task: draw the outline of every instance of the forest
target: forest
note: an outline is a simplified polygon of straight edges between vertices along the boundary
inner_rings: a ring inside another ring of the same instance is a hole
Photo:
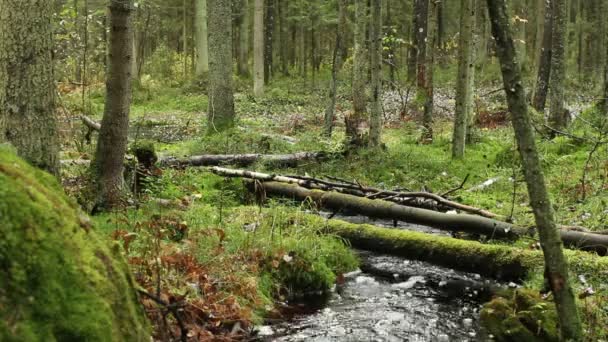
[[[608,341],[608,23],[608,0],[0,0],[0,341]]]

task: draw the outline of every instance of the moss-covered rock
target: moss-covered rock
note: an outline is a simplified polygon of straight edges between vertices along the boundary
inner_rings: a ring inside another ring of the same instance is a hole
[[[148,323],[140,305],[129,270],[117,247],[110,247],[92,231],[90,221],[64,194],[57,181],[51,176],[28,165],[17,157],[6,147],[0,145],[0,341],[149,341]]]
[[[557,315],[554,304],[541,298],[540,294],[533,290],[521,289],[513,292],[509,297],[497,297],[483,307],[480,315],[482,323],[495,338],[498,341],[515,341],[519,342],[536,341],[558,341],[557,321]]]

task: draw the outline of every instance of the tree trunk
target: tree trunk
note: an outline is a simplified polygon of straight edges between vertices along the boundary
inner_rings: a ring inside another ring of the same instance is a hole
[[[553,7],[552,44],[551,48],[552,52],[551,61],[550,90],[550,123],[551,127],[558,130],[562,130],[567,126],[569,114],[564,106],[564,85],[566,69],[565,50],[566,45],[567,23],[566,0],[553,0]]]
[[[371,84],[372,96],[370,117],[369,146],[379,146],[380,144],[383,120],[382,105],[382,54],[383,56],[382,41],[383,36],[382,29],[382,0],[372,0],[370,33],[371,39],[371,76],[372,80]]]
[[[354,29],[355,33],[353,64],[352,95],[353,110],[345,115],[346,134],[347,144],[352,147],[359,147],[365,145],[365,125],[367,114],[367,96],[366,92],[367,74],[366,69],[367,55],[365,49],[367,21],[367,0],[355,0],[355,25]]]
[[[428,0],[415,0],[414,4],[413,13],[412,45],[410,52],[408,63],[408,80],[411,84],[416,80],[416,76],[418,72],[418,68],[417,67],[420,62],[419,56],[425,54],[426,40],[428,25]]]
[[[96,209],[111,209],[123,203],[125,193],[124,178],[124,158],[127,148],[131,89],[132,41],[133,37],[132,28],[132,22],[133,0],[112,0],[109,6],[110,16],[110,43],[109,64],[106,85],[106,102],[94,161],[92,165],[97,189],[97,196],[95,203]]]
[[[203,155],[193,156],[186,158],[181,158],[167,157],[160,160],[158,165],[173,167],[185,167],[214,166],[232,164],[232,165],[247,166],[256,163],[261,163],[276,166],[274,167],[297,166],[300,162],[309,161],[319,161],[326,157],[325,153],[317,152],[298,152],[290,154],[278,154],[274,155],[258,154],[238,154],[216,155]]]
[[[273,68],[273,46],[275,18],[275,7],[274,0],[265,0],[264,28],[264,53],[263,51],[264,59],[264,84],[267,85],[271,78],[274,71]]]
[[[582,327],[576,304],[574,293],[569,281],[568,264],[563,252],[562,241],[554,219],[554,213],[546,187],[542,168],[536,146],[530,118],[528,113],[520,68],[516,60],[516,54],[509,26],[509,19],[504,0],[487,0],[491,18],[493,34],[496,40],[497,52],[501,65],[505,90],[514,128],[531,204],[539,233],[540,241],[545,261],[545,278],[554,296],[560,323],[561,337],[564,341],[582,341]],[[563,2],[559,14],[565,14]],[[558,19],[555,25],[560,26],[563,22]],[[563,20],[566,15],[558,15]]]
[[[55,91],[53,74],[52,11],[52,1],[20,1],[0,0],[0,143],[7,142],[15,147],[19,155],[30,163],[55,175],[59,175],[59,143],[55,113]]]
[[[196,50],[195,72],[196,76],[201,76],[205,74],[209,71],[208,46],[207,12],[207,0],[195,0],[195,52]]]
[[[542,271],[540,265],[544,258],[538,250],[523,249],[502,245],[485,244],[477,241],[462,240],[414,231],[398,229],[391,229],[364,224],[355,224],[335,219],[325,219],[317,215],[297,213],[297,216],[286,218],[298,222],[304,221],[307,226],[318,227],[323,232],[341,237],[349,242],[353,247],[364,250],[400,256],[409,259],[424,261],[463,271],[472,272],[506,281],[522,281],[537,272]],[[576,251],[569,251],[577,268],[586,274],[594,275],[600,273],[608,267],[608,259]]]
[[[434,93],[434,86],[433,81],[435,54],[436,47],[437,13],[437,3],[432,0],[426,0],[431,1],[430,8],[428,8],[428,21],[427,29],[428,33],[425,38],[427,42],[426,47],[419,49],[418,70],[417,81],[418,79],[417,90],[417,95],[418,99],[423,105],[423,114],[422,125],[424,130],[421,139],[421,143],[430,143],[433,139],[433,127]]]
[[[472,116],[473,104],[474,70],[475,72],[474,57],[475,52],[474,35],[476,10],[477,8],[476,0],[461,0],[460,36],[459,41],[459,58],[456,94],[455,117],[452,146],[452,157],[461,159],[464,155],[469,118]]]
[[[208,133],[220,132],[233,126],[235,113],[234,108],[233,83],[232,28],[232,19],[231,0],[208,0],[208,28],[209,50],[209,97],[208,120]]]
[[[254,81],[253,92],[255,97],[261,97],[264,93],[264,81],[265,77],[264,62],[264,0],[254,0],[255,8],[254,6],[253,47],[254,56],[253,67],[253,83]]]
[[[549,82],[551,71],[552,50],[551,49],[552,44],[553,8],[552,4],[554,0],[541,0],[545,3],[544,18],[544,25],[542,39],[542,43],[538,63],[536,87],[533,98],[532,105],[537,112],[544,112],[548,90],[549,90]]]
[[[238,71],[238,75],[245,76],[249,75],[249,49],[250,27],[249,0],[242,0],[241,13],[241,19],[239,23],[239,50]]]
[[[285,0],[278,0],[279,18],[280,32],[279,30],[280,46],[280,53],[281,71],[284,76],[289,76],[289,58],[288,60],[289,51],[288,32],[289,34],[287,20],[289,14],[288,11],[288,2]]]

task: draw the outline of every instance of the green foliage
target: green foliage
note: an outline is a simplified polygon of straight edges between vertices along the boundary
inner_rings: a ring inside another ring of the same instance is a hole
[[[72,340],[103,341],[149,341],[148,327],[136,295],[133,282],[127,266],[117,246],[110,247],[94,232],[89,220],[63,193],[57,181],[50,175],[32,168],[4,148],[0,146],[0,237],[0,341],[39,341]]]

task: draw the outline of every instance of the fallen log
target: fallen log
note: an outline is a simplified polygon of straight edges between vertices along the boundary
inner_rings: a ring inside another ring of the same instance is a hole
[[[484,235],[492,239],[515,239],[526,236],[533,236],[534,230],[520,227],[507,223],[483,217],[465,214],[447,214],[424,209],[405,206],[381,200],[372,200],[335,192],[329,192],[318,190],[312,190],[293,184],[287,184],[273,181],[257,183],[250,181],[246,183],[250,191],[261,191],[265,194],[276,195],[300,201],[310,201],[321,207],[338,212],[346,210],[370,217],[392,219],[416,224],[420,224],[444,230]],[[595,252],[604,256],[608,250],[608,236],[604,235],[577,231],[559,230],[563,242],[566,247]]]
[[[300,162],[309,161],[318,161],[327,157],[327,154],[323,152],[297,152],[290,154],[239,154],[201,155],[182,158],[170,157],[162,158],[159,162],[160,166],[169,167],[188,167],[213,166],[229,164],[234,164],[242,166],[250,165],[259,162],[276,166],[290,167],[297,166]]]
[[[101,129],[101,124],[95,121],[89,117],[84,115],[80,115],[79,118],[81,119],[85,126],[86,126],[90,129],[96,131],[100,131]]]
[[[410,259],[423,261],[463,271],[471,272],[501,280],[510,281],[522,281],[535,274],[542,274],[544,262],[541,250],[516,248],[511,246],[481,243],[477,241],[464,240],[412,231],[390,229],[364,224],[354,224],[334,219],[326,219],[316,215],[297,213],[288,218],[292,221],[301,223],[307,226],[316,227],[322,232],[335,235],[345,239],[355,248],[376,252],[400,256]],[[566,250],[566,255],[572,268],[580,274],[584,274],[589,278],[602,278],[604,282],[608,276],[605,271],[608,267],[608,259],[580,251]]]
[[[291,184],[295,184],[309,189],[332,190],[347,194],[371,199],[378,198],[400,204],[408,204],[417,198],[429,199],[434,201],[438,204],[451,209],[455,209],[485,217],[492,218],[497,218],[501,216],[485,210],[466,205],[448,200],[439,195],[426,192],[405,192],[394,190],[386,190],[373,187],[367,187],[360,184],[351,183],[347,183],[343,181],[331,181],[305,176],[286,176],[262,173],[244,170],[239,170],[217,167],[213,167],[209,170],[216,174],[229,177],[241,177],[264,181],[274,181]],[[424,206],[419,204],[417,205],[411,205],[417,207]]]

